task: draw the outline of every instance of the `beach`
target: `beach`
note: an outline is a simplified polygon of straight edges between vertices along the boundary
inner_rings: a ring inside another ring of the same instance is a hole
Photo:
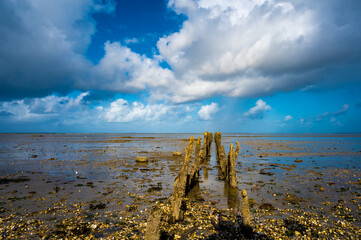
[[[240,150],[236,160],[237,188],[231,188],[220,178],[214,140],[211,146],[210,158],[201,164],[198,183],[187,196],[187,208],[183,221],[174,222],[169,219],[170,201],[174,180],[181,168],[190,136],[203,138],[203,134],[182,133],[178,134],[0,134],[0,239],[40,239],[78,238],[83,239],[101,238],[106,239],[144,239],[150,210],[155,204],[164,211],[160,227],[164,237],[178,239],[211,239],[219,230],[214,227],[214,220],[221,216],[231,223],[237,222],[236,216],[240,208],[241,190],[245,189],[248,193],[251,216],[251,226],[259,239],[310,239],[315,238],[342,239],[358,239],[361,233],[361,134],[222,134],[222,142],[227,153],[231,143],[239,142]],[[136,157],[148,157],[146,162],[136,161]],[[173,152],[181,152],[182,156],[174,156]]]

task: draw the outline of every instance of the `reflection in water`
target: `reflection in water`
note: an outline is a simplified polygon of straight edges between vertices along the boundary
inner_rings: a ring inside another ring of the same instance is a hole
[[[148,162],[135,162],[134,166],[137,167],[148,167]]]
[[[229,184],[225,182],[224,185],[224,196],[227,197],[227,202],[228,208],[237,209],[238,209],[240,204],[240,200],[238,190],[237,188],[231,188]]]

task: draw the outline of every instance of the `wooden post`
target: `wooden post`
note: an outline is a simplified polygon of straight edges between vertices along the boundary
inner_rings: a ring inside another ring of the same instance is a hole
[[[196,158],[199,153],[201,149],[201,139],[199,136],[197,142],[195,149],[195,156]]]
[[[207,141],[207,157],[210,157],[210,152],[211,146],[213,139],[213,135],[210,131],[207,135],[208,140]]]
[[[240,149],[239,143],[240,142],[236,141],[236,145],[235,156],[236,161],[237,160]]]
[[[227,158],[225,152],[224,146],[222,144],[221,148],[220,157],[220,164],[221,174],[222,174],[221,178],[226,179],[227,173]]]
[[[229,178],[228,176],[229,182],[231,187],[236,188],[237,186],[237,182],[236,165],[236,153],[233,149],[233,144],[231,144],[229,154],[229,173],[228,171],[229,176]]]
[[[250,214],[249,205],[248,197],[247,193],[245,189],[242,189],[241,194],[241,216],[243,220],[244,225],[249,226],[250,226],[251,222],[251,218]]]
[[[183,213],[181,208],[183,200],[186,194],[187,185],[188,181],[188,173],[189,165],[192,153],[194,141],[193,135],[190,139],[188,147],[186,150],[186,153],[184,161],[181,169],[173,185],[172,200],[172,204],[173,216],[174,220],[182,220],[183,218]]]
[[[203,146],[205,157],[209,156],[208,155],[208,132],[204,132]]]
[[[147,227],[144,239],[147,240],[159,240],[160,238],[160,223],[162,214],[162,210],[157,207],[153,207],[149,214],[149,216],[147,222]]]
[[[220,162],[220,157],[222,145],[221,140],[221,134],[220,132],[216,132],[214,136],[216,147],[216,156],[217,162]]]
[[[201,152],[204,150],[200,150],[202,151],[196,155],[195,159],[191,167],[189,175],[188,191],[186,192],[189,192],[194,185],[195,185],[198,180],[199,176],[199,167],[202,159],[201,158],[203,153]]]

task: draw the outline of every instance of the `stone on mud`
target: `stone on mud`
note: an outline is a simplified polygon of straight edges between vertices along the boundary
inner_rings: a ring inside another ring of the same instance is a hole
[[[149,157],[144,157],[138,156],[137,158],[136,156],[136,161],[139,162],[148,162],[149,161]]]
[[[172,152],[173,156],[182,156],[182,153],[180,152],[173,152],[173,154]]]

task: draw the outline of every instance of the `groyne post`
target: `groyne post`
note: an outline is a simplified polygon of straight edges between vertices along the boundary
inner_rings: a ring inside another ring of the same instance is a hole
[[[176,220],[182,220],[183,218],[183,214],[182,205],[183,199],[185,196],[188,183],[188,171],[192,153],[194,141],[193,135],[190,139],[188,146],[186,150],[186,153],[183,164],[179,173],[175,180],[174,185],[173,183],[172,202],[172,211],[173,219]]]
[[[241,194],[241,216],[243,220],[243,224],[247,226],[250,226],[251,222],[251,219],[249,207],[249,202],[247,193],[245,189],[242,189]]]

